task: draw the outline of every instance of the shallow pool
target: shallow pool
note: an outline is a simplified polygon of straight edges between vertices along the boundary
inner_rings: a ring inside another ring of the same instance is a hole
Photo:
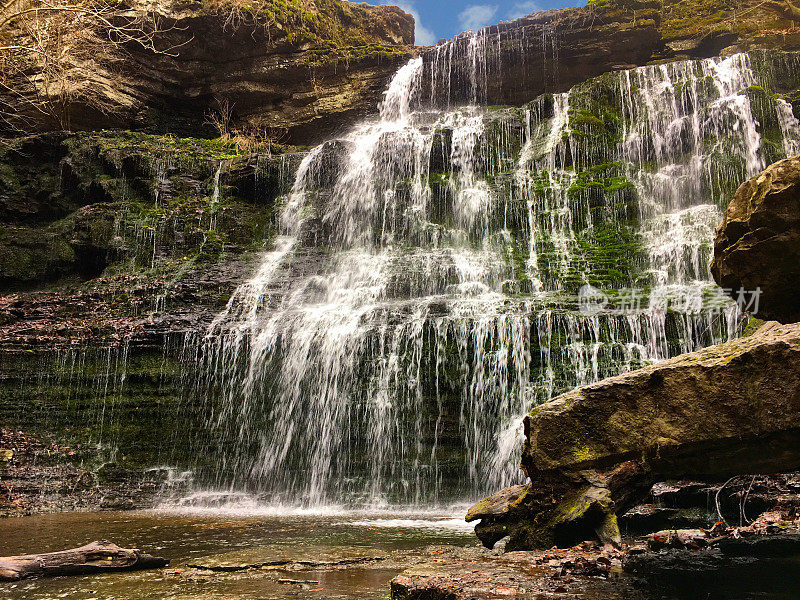
[[[58,514],[0,520],[0,555],[48,552],[79,546],[94,540],[109,540],[123,547],[134,547],[171,560],[171,566],[162,570],[34,580],[0,585],[0,598],[35,600],[66,598],[78,600],[203,599],[334,598],[387,598],[391,579],[409,565],[450,551],[447,547],[478,546],[471,527],[456,515],[442,512],[421,513],[325,511],[321,512],[295,511],[203,511],[185,512],[173,510],[132,513]]]

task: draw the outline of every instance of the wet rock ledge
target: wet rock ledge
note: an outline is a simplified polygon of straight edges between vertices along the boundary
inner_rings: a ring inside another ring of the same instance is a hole
[[[559,598],[595,598],[640,600],[645,597],[636,591],[631,580],[613,582],[621,572],[623,553],[611,548],[588,545],[570,549],[535,553],[525,552],[510,552],[500,556],[488,554],[472,556],[456,555],[435,559],[435,563],[419,565],[406,570],[392,581],[391,591],[393,600],[479,600],[504,597],[528,598],[535,599],[555,596]]]

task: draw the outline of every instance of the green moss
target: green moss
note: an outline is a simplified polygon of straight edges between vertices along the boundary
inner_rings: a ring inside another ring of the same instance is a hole
[[[273,43],[284,39],[289,44],[299,47],[312,44],[325,51],[332,52],[338,50],[345,53],[354,48],[362,48],[383,43],[380,24],[375,22],[377,13],[336,0],[256,0],[252,2],[239,0],[203,0],[203,7],[207,12],[226,15],[234,24],[244,24],[262,26],[268,29]]]
[[[691,38],[692,36],[707,35],[713,32],[725,33],[736,29],[743,34],[754,33],[760,29],[761,24],[756,21],[752,22],[743,18],[736,19],[729,0],[694,0],[690,2],[673,2],[665,3],[659,28],[662,37],[666,40]]]
[[[163,268],[176,269],[174,276],[186,272],[185,262],[200,264],[223,259],[229,250],[240,252],[262,246],[272,229],[273,200],[286,189],[281,161],[271,159],[275,152],[286,148],[273,145],[262,148],[269,151],[258,157],[258,174],[251,174],[254,154],[239,154],[232,141],[156,136],[134,132],[99,131],[30,140],[6,147],[0,178],[19,183],[12,199],[30,213],[30,198],[35,198],[46,207],[39,214],[55,214],[56,219],[4,228],[0,243],[0,283],[11,289],[36,282],[97,276],[104,268],[110,274],[139,274]],[[219,198],[213,203],[215,173],[223,166]],[[32,169],[30,155],[41,156]],[[232,177],[236,187],[225,186]]]
[[[4,379],[0,384],[4,399],[0,406],[0,417],[6,426],[21,428],[32,433],[45,432],[56,439],[70,443],[117,449],[116,461],[129,468],[154,466],[154,457],[162,456],[169,463],[164,453],[166,440],[170,440],[173,461],[188,465],[198,458],[191,454],[190,430],[198,425],[199,416],[183,410],[186,401],[181,395],[180,380],[184,370],[178,362],[159,349],[125,352],[121,349],[112,351],[83,348],[81,360],[70,360],[70,354],[61,357],[46,353],[6,353],[3,368]],[[102,451],[98,457],[95,452],[91,459],[103,461]],[[43,377],[31,378],[29,373],[38,373]],[[98,386],[98,382],[108,382],[107,386]]]
[[[170,158],[182,163],[194,163],[213,160],[232,160],[260,153],[281,154],[292,149],[275,143],[266,143],[251,145],[245,150],[237,144],[235,140],[229,139],[178,138],[170,135],[153,135],[139,132],[102,130],[97,132],[78,133],[66,140],[65,144],[75,152],[80,152],[80,145],[99,148],[103,154],[113,150],[124,150],[147,154],[153,157]]]
[[[756,332],[767,323],[760,319],[750,317],[747,321],[742,333],[742,337],[749,337],[756,333]]]
[[[408,55],[408,50],[401,46],[392,46],[384,44],[369,44],[371,45],[341,47],[333,46],[312,49],[306,52],[301,59],[303,64],[310,67],[319,67],[341,63],[348,65],[352,62],[360,62],[368,59],[387,60]]]

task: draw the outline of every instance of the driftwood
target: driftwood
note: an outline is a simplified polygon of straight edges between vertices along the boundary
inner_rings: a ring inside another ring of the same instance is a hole
[[[81,547],[52,553],[0,557],[0,581],[13,581],[33,577],[49,577],[67,575],[80,575],[104,572],[127,571],[160,568],[168,565],[168,560],[143,553],[135,549],[125,549],[106,541],[97,541]]]

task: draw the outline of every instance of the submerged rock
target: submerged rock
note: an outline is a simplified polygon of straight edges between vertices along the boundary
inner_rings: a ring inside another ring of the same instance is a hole
[[[714,261],[712,265],[712,272],[717,282],[737,299],[740,290],[752,291],[761,289],[758,307],[750,307],[760,318],[773,319],[786,323],[800,321],[800,206],[800,155],[775,163],[758,176],[745,182],[738,190],[716,232]]]
[[[506,491],[470,511],[470,516],[484,518],[475,530],[488,546],[509,534],[508,549],[518,549],[570,545],[593,534],[608,542],[620,539],[615,518],[645,498],[653,482],[670,478],[695,477],[722,480],[736,474],[787,471],[800,466],[800,429],[796,426],[800,409],[800,325],[783,326],[772,322],[750,337],[715,346],[569,392],[536,409],[525,421],[526,440],[522,464],[531,481],[523,495]],[[507,508],[497,506],[505,500]]]
[[[250,548],[197,559],[187,564],[187,568],[220,572],[234,572],[252,569],[261,569],[293,566],[298,569],[305,568],[330,568],[348,565],[364,565],[389,560],[389,553],[375,549],[328,547],[318,547],[311,551],[306,548],[278,548],[271,546]]]

